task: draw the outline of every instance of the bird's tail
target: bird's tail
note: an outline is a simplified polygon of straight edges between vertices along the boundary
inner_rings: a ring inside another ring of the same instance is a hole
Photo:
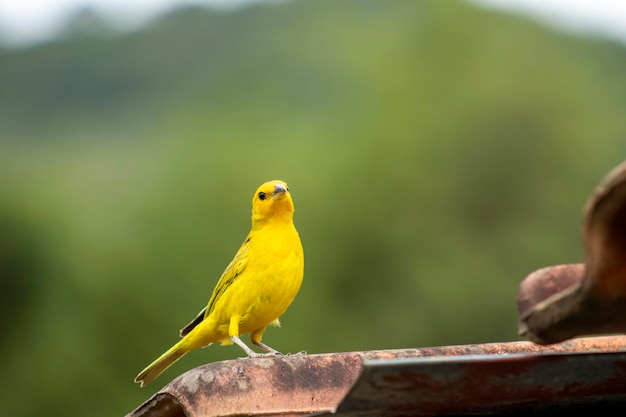
[[[138,374],[134,381],[140,384],[141,388],[146,385],[157,377],[170,366],[188,352],[189,350],[183,347],[184,339],[173,346],[154,361]]]

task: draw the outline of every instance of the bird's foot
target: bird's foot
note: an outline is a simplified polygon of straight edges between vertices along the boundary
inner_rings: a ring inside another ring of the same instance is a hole
[[[256,353],[256,352],[251,355],[249,355],[249,357],[254,358],[273,357],[279,357],[286,356],[280,352],[276,351],[272,352],[260,353]]]
[[[306,350],[303,350],[296,353],[287,353],[286,356],[291,356],[306,355],[308,354]]]

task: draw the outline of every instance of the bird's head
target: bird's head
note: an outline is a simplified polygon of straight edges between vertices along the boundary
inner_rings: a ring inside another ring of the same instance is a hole
[[[270,219],[292,221],[294,209],[293,201],[290,194],[288,185],[284,181],[278,180],[274,180],[262,184],[256,191],[252,200],[252,219],[253,223],[266,221]]]

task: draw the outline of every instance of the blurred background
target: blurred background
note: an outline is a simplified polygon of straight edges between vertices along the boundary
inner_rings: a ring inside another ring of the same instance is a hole
[[[118,9],[62,4],[62,20],[19,25],[16,19],[0,19],[0,226],[0,351],[3,358],[0,399],[7,416],[67,415],[124,416],[176,376],[200,364],[244,356],[238,346],[212,347],[191,352],[145,389],[132,382],[138,372],[179,339],[178,332],[205,305],[216,282],[249,230],[252,193],[264,181],[281,178],[289,183],[296,206],[295,220],[306,252],[305,280],[300,293],[282,320],[282,329],[269,328],[263,340],[280,351],[319,353],[515,341],[518,337],[515,298],[519,282],[529,273],[544,266],[582,261],[581,209],[596,183],[623,159],[626,148],[626,42],[606,25],[578,26],[556,12],[540,15],[498,6],[499,1],[434,1],[302,0],[180,3],[153,2],[154,8],[118,3]],[[42,12],[30,2],[26,15]]]

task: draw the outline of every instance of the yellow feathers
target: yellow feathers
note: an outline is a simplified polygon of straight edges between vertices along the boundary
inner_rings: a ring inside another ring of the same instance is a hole
[[[142,371],[134,380],[143,386],[154,379],[178,359],[191,350],[217,342],[224,344],[237,343],[250,357],[263,356],[250,349],[240,338],[241,334],[251,333],[251,341],[270,355],[281,355],[277,351],[261,342],[263,332],[269,324],[278,323],[278,319],[287,309],[299,291],[304,274],[304,259],[303,250],[298,233],[293,223],[294,205],[286,182],[275,180],[262,184],[256,191],[252,200],[252,223],[251,230],[218,282],[207,305],[198,316],[180,331],[182,339]]]

